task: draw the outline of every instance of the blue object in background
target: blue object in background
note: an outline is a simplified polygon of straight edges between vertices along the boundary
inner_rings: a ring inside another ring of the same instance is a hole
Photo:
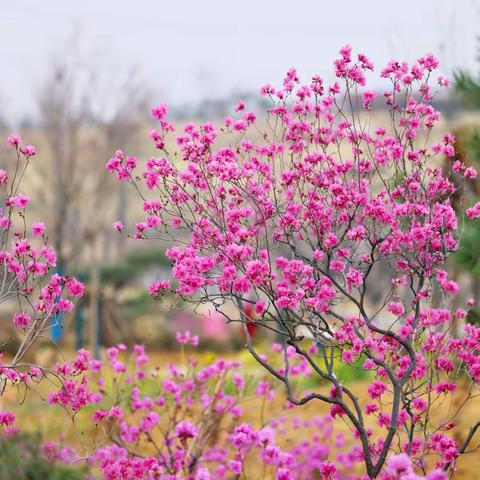
[[[84,328],[85,322],[84,303],[80,302],[76,309],[75,314],[74,327],[75,325],[75,339],[76,351],[84,347]]]
[[[53,342],[57,342],[61,340],[63,334],[62,321],[63,314],[59,313],[57,313],[52,319],[52,324],[51,335]],[[61,276],[63,275],[62,269],[60,268],[61,267],[57,268],[56,273]],[[60,299],[56,297],[55,301],[57,302]]]

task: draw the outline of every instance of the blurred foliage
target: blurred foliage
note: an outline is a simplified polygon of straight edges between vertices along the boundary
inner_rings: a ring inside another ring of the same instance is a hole
[[[460,242],[459,250],[453,256],[453,260],[473,277],[480,277],[480,224],[467,218],[462,211],[461,218],[463,228],[463,232]],[[463,71],[459,71],[454,74],[454,87],[456,92],[460,97],[465,105],[470,108],[480,109],[480,78],[475,78],[471,73]],[[472,127],[464,130],[464,138],[457,138],[457,144],[460,140],[461,145],[457,145],[457,155],[466,156],[461,160],[467,160],[469,164],[479,169],[480,157],[480,129],[476,126],[470,126]],[[480,310],[476,307],[468,310],[467,322],[476,324],[480,324]],[[478,180],[476,180],[473,191],[478,198]],[[458,152],[460,146],[463,152]]]
[[[473,129],[471,134],[467,140],[466,145],[469,157],[477,163],[480,156],[480,129],[478,128]]]
[[[126,254],[115,262],[105,265],[99,265],[99,294],[98,299],[100,320],[101,342],[108,338],[108,342],[144,342],[145,338],[141,334],[137,335],[137,320],[143,317],[151,316],[153,320],[159,320],[158,327],[159,331],[163,329],[164,320],[168,317],[167,307],[174,303],[170,299],[171,295],[167,295],[164,302],[154,302],[148,293],[145,284],[157,277],[161,270],[161,277],[171,269],[171,262],[166,258],[164,248],[159,247],[132,251]],[[86,269],[68,272],[81,280],[87,287],[81,303],[81,308],[86,310],[91,300],[90,277],[91,271]],[[84,341],[85,321],[85,314],[78,315],[75,333],[77,337],[77,346],[83,345]],[[177,282],[172,282],[172,287],[175,288]],[[179,305],[179,300],[175,299],[175,305]]]
[[[453,256],[454,261],[472,275],[476,276],[480,275],[480,227],[478,223],[469,219],[463,214],[461,220],[461,225],[463,225],[463,233],[459,250]],[[463,71],[459,71],[454,73],[455,84],[454,85],[455,90],[465,104],[474,108],[480,108],[480,79],[475,79],[470,73]],[[478,159],[480,159],[480,131],[477,127],[473,128],[464,129],[464,138],[459,139],[471,164],[479,164]]]
[[[352,364],[346,364],[339,361],[335,362],[334,369],[335,374],[337,378],[341,380],[341,383],[348,384],[355,382],[372,378],[372,373],[364,368],[362,366],[366,359],[366,357],[361,356]]]
[[[367,357],[361,354],[352,364],[345,364],[339,357],[339,352],[336,350],[333,362],[333,372],[342,384],[349,384],[365,380],[372,379],[373,372],[362,367]],[[328,384],[317,375],[313,374],[312,376],[306,376],[292,377],[291,382],[293,386],[307,391],[318,387],[322,385]],[[260,366],[250,354],[246,348],[237,354],[236,358],[245,366],[247,371],[257,374],[264,374]],[[258,352],[267,355],[271,347],[270,342],[265,342],[262,346],[258,348]],[[323,369],[325,368],[323,364],[322,355],[319,353],[313,357],[317,364]],[[303,345],[303,349],[307,349],[312,345],[307,340]],[[277,367],[282,368],[283,364],[278,363]],[[267,374],[264,378],[271,378]]]
[[[146,314],[152,311],[157,305],[156,303],[152,301],[152,297],[150,295],[146,290],[142,290],[136,295],[122,302],[122,316],[134,319]]]
[[[4,341],[0,343],[0,353],[5,353],[9,355],[14,356],[17,352],[20,347],[20,339],[12,333],[11,333],[8,338]]]
[[[156,266],[166,268],[170,268],[170,262],[165,256],[164,249],[156,249],[140,250],[131,252],[122,260],[112,265],[102,267],[100,271],[100,278],[102,283],[111,283],[117,286],[120,286],[131,281],[132,277],[136,277],[143,274],[147,271]]]
[[[465,216],[463,219],[464,231],[462,235],[460,246],[453,256],[454,261],[473,276],[480,276],[480,227],[478,226],[478,222],[470,220]]]
[[[469,310],[467,316],[466,321],[467,319],[467,323],[478,325],[480,325],[480,310],[478,307],[474,307]]]
[[[472,74],[468,72],[464,71],[458,71],[454,73],[454,86],[455,90],[460,96],[462,100],[465,105],[471,108],[480,108],[480,79],[474,78]]]
[[[100,281],[105,284],[107,283],[112,284],[117,287],[123,286],[131,282],[133,278],[143,275],[154,267],[165,268],[170,268],[171,264],[165,255],[163,248],[153,248],[155,249],[136,250],[131,252],[114,264],[105,265],[100,268]],[[85,282],[88,282],[89,276],[89,271],[77,271],[71,273]]]
[[[84,478],[86,472],[60,463],[55,463],[47,460],[42,456],[41,447],[41,439],[39,435],[29,434],[18,434],[16,435],[0,437],[0,480],[80,480]]]

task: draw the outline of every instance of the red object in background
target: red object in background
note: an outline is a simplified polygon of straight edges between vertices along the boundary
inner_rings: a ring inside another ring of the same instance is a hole
[[[254,306],[250,303],[245,303],[244,306],[245,316],[246,316],[248,320],[246,326],[247,326],[247,330],[251,338],[254,338],[259,327],[255,320],[255,313]]]

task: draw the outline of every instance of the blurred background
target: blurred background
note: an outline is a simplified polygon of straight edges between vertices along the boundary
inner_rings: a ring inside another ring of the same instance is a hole
[[[87,284],[87,294],[70,319],[52,327],[52,338],[65,346],[80,347],[86,345],[98,351],[102,344],[145,342],[151,347],[161,349],[168,347],[176,329],[201,333],[208,348],[234,347],[239,338],[213,315],[188,313],[173,297],[155,305],[145,291],[152,280],[168,276],[169,265],[157,243],[127,241],[111,228],[116,219],[131,227],[141,212],[136,195],[125,185],[120,185],[105,171],[105,164],[117,148],[143,159],[153,152],[147,135],[153,123],[149,119],[150,106],[166,101],[179,124],[207,119],[217,121],[232,113],[234,104],[241,97],[251,109],[261,111],[260,86],[266,83],[279,84],[288,68],[295,65],[303,81],[318,73],[328,82],[333,80],[331,65],[340,47],[349,42],[357,52],[365,52],[379,68],[391,58],[410,61],[431,51],[441,59],[441,73],[452,79],[452,88],[435,101],[443,116],[439,133],[455,132],[459,154],[472,166],[480,162],[480,29],[480,0],[404,0],[395,4],[378,0],[333,2],[300,0],[293,2],[244,0],[240,3],[215,1],[153,1],[84,0],[80,2],[19,0],[12,2],[1,0],[0,57],[4,65],[0,78],[0,135],[5,139],[9,131],[18,131],[26,141],[38,147],[33,169],[25,187],[32,199],[34,220],[45,220],[50,240],[57,250],[59,271],[77,275]],[[453,274],[467,293],[480,294],[480,231],[473,229],[464,239],[464,246],[452,264]],[[8,153],[0,146],[0,168],[8,165]],[[472,182],[470,196],[480,196],[480,184]],[[14,349],[15,333],[8,332]],[[12,322],[2,322],[0,329],[6,328]],[[373,113],[381,118],[382,110]]]

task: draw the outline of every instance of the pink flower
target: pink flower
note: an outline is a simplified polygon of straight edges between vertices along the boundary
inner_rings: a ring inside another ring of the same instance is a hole
[[[236,105],[235,107],[235,111],[237,112],[242,111],[245,109],[245,103],[241,100],[239,100]]]
[[[228,465],[230,469],[234,475],[240,475],[242,471],[242,463],[238,461],[232,460],[231,459],[228,463]]]
[[[447,89],[450,83],[449,79],[444,77],[440,75],[437,80],[439,85],[445,87]]]
[[[330,479],[337,472],[337,468],[331,463],[327,461],[324,461],[320,463],[319,469],[322,479]]]
[[[85,288],[84,287],[83,283],[79,281],[75,278],[71,277],[66,280],[65,284],[68,292],[72,297],[79,297],[83,296]]]
[[[184,333],[180,332],[176,332],[176,341],[181,344],[189,344],[193,346],[198,346],[199,344],[199,337],[195,335],[196,336],[192,336],[189,331],[185,331]]]
[[[336,416],[340,416],[341,417],[345,415],[345,411],[342,406],[341,406],[337,404],[332,404],[330,408],[330,414],[332,418],[336,418]]]
[[[368,392],[371,398],[374,399],[379,399],[383,393],[387,392],[387,385],[380,381],[375,381],[369,385],[368,388]]]
[[[360,272],[352,268],[347,274],[346,276],[347,284],[349,290],[353,287],[351,286],[359,287],[362,285],[363,281],[363,274]]]
[[[98,360],[95,359],[90,362],[90,367],[92,371],[92,372],[97,373],[101,371],[102,367],[102,362],[99,360]]]
[[[0,425],[8,427],[11,427],[15,421],[16,417],[12,412],[6,411],[0,411]]]
[[[31,145],[27,145],[20,148],[20,152],[27,157],[30,157],[35,155],[36,153],[35,147]]]
[[[371,105],[374,101],[376,97],[376,93],[373,91],[366,91],[362,93],[362,95],[363,105],[366,110],[370,110],[371,106]]]
[[[256,396],[263,396],[271,401],[274,397],[275,393],[272,387],[268,381],[262,380],[257,384],[256,392]]]
[[[124,227],[123,223],[119,221],[115,221],[113,225],[116,230],[118,231],[122,231]]]
[[[21,143],[21,139],[19,134],[15,133],[12,133],[7,139],[7,146],[10,147],[18,147]]]
[[[371,369],[375,368],[375,362],[371,359],[366,359],[363,365],[363,368],[366,369]]]
[[[264,313],[266,309],[266,305],[264,301],[262,300],[258,300],[255,305],[255,312],[260,315]]]
[[[18,329],[18,327],[25,328],[29,326],[30,324],[31,318],[28,314],[21,312],[23,313],[18,313],[14,314],[13,319],[13,323]]]
[[[177,437],[184,440],[189,438],[193,438],[197,436],[198,432],[198,430],[196,426],[192,423],[188,421],[181,421],[176,425],[175,432],[177,436]]]
[[[171,289],[171,285],[169,281],[165,280],[161,281],[157,281],[151,284],[150,285],[148,289],[150,295],[155,298],[161,297],[162,295],[166,293],[166,291]]]
[[[233,446],[237,449],[249,447],[254,443],[257,438],[257,435],[252,426],[246,423],[243,423],[235,428],[232,435],[231,440]]]
[[[114,406],[110,408],[108,412],[108,417],[111,418],[121,419],[123,416],[123,412],[121,408],[122,407]]]
[[[74,306],[72,301],[69,300],[65,298],[60,298],[57,303],[56,306],[56,312],[60,313],[64,312],[68,312],[72,311]]]
[[[92,419],[95,424],[97,424],[101,423],[102,420],[107,417],[107,412],[104,410],[96,410],[92,416]]]
[[[242,391],[245,386],[245,381],[243,377],[236,372],[234,372],[234,373],[232,376],[232,380],[237,390]]]
[[[324,240],[324,244],[325,248],[331,248],[337,245],[338,243],[338,239],[336,235],[332,232],[329,232],[327,235],[326,239]]]
[[[90,359],[90,352],[82,348],[82,349],[78,350],[76,359],[72,365],[73,369],[76,371],[87,371],[89,367]]]
[[[467,209],[466,212],[468,218],[471,219],[476,219],[480,217],[480,202],[478,202],[472,207]]]
[[[466,178],[470,178],[474,179],[477,178],[477,172],[475,168],[473,167],[469,167],[465,169],[464,173],[464,177]]]
[[[8,180],[8,175],[6,171],[2,169],[0,169],[0,184],[6,183]]]
[[[330,266],[331,270],[336,271],[342,272],[345,268],[345,262],[338,260],[333,260],[330,262]]]
[[[21,193],[17,195],[7,199],[6,204],[8,206],[13,206],[19,209],[24,209],[28,206],[30,199],[31,198]]]
[[[436,469],[428,473],[427,474],[426,479],[429,480],[448,480],[448,478],[447,474],[443,471],[439,469]]]
[[[404,474],[410,472],[412,467],[410,458],[406,454],[402,454],[394,455],[389,458],[387,464],[389,469],[393,470],[397,474]]]
[[[31,367],[29,370],[29,374],[32,378],[39,379],[42,377],[42,371],[40,368],[36,367]]]
[[[351,363],[355,360],[355,356],[352,350],[343,350],[342,355],[342,360],[346,363]]]
[[[160,104],[159,106],[152,108],[151,113],[152,117],[157,120],[162,120],[167,116],[168,112],[168,106],[165,104]]]
[[[273,465],[277,462],[280,452],[280,448],[274,445],[269,445],[264,449],[263,456],[263,461],[268,465]]]
[[[388,311],[397,316],[401,316],[405,313],[405,309],[402,303],[400,302],[390,302],[387,307],[387,311]]]
[[[420,397],[416,397],[412,402],[412,404],[413,408],[419,411],[425,411],[428,405],[427,401],[424,399]]]
[[[438,393],[450,393],[456,390],[456,385],[453,383],[448,382],[444,381],[440,381],[437,385],[431,388]]]
[[[32,224],[32,234],[35,236],[42,236],[45,231],[45,224],[42,222],[36,222]]]

